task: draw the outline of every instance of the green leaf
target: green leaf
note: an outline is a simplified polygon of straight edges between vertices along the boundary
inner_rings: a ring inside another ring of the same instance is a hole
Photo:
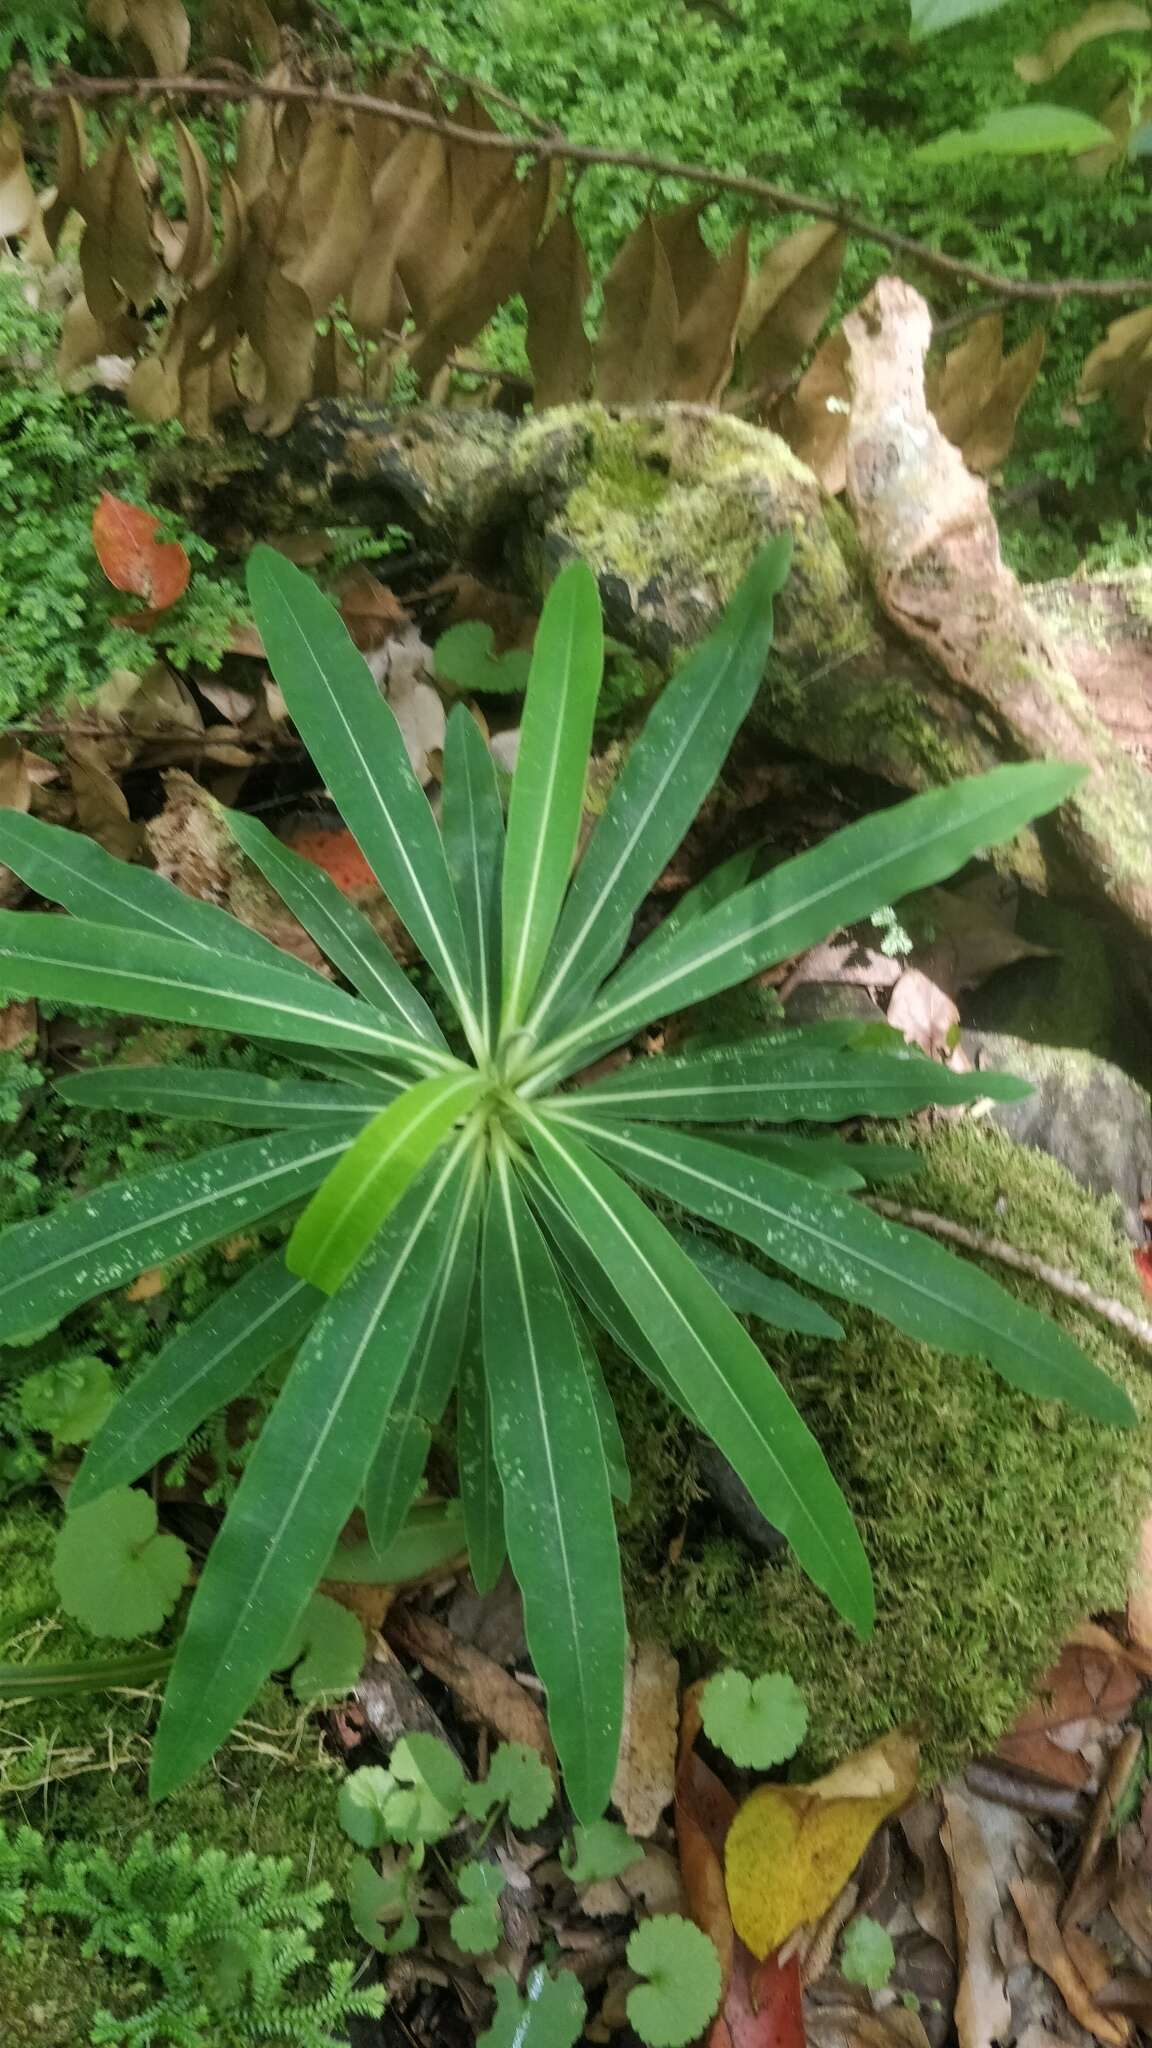
[[[405,1866],[395,1865],[384,1875],[365,1856],[358,1856],[352,1859],[347,1886],[347,1899],[354,1926],[362,1939],[379,1952],[388,1955],[404,1953],[416,1946],[420,1936],[419,1924],[411,1908],[412,1880]]]
[[[568,883],[580,826],[595,709],[603,668],[603,635],[598,588],[592,571],[580,560],[561,570],[548,593],[536,633],[509,809],[502,897],[503,965],[503,1028],[506,1033],[524,1022],[551,940]]]
[[[442,825],[445,853],[463,928],[470,990],[486,1044],[492,1046],[498,1021],[501,950],[501,884],[504,854],[504,820],[494,762],[474,718],[465,707],[457,705],[448,718],[444,746]]]
[[[737,1122],[750,1119],[772,1123],[841,1122],[854,1116],[899,1117],[933,1104],[956,1105],[985,1098],[1011,1102],[1031,1095],[1031,1085],[1012,1076],[987,1072],[958,1073],[913,1051],[879,1052],[831,1049],[806,1053],[778,1047],[761,1048],[753,1039],[737,1049],[638,1059],[578,1091],[580,1106],[597,1113],[695,1123]]]
[[[476,1590],[481,1596],[492,1590],[500,1576],[506,1557],[503,1493],[492,1447],[491,1408],[484,1370],[480,1289],[474,1291],[471,1315],[460,1360],[457,1393],[457,1464],[470,1568]]]
[[[850,1982],[879,1990],[887,1986],[895,1966],[895,1951],[890,1935],[878,1922],[866,1915],[859,1915],[850,1922],[843,1936],[841,1955],[841,1973]]]
[[[0,861],[13,869],[37,894],[96,924],[142,935],[182,940],[214,956],[223,954],[288,973],[315,985],[316,972],[220,908],[185,893],[154,871],[117,859],[86,834],[54,826],[6,807],[0,811]]]
[[[1011,1384],[1043,1399],[1062,1399],[1099,1420],[1123,1425],[1135,1419],[1128,1393],[1089,1361],[1062,1329],[1009,1294],[979,1268],[957,1258],[925,1236],[892,1223],[765,1160],[753,1159],[690,1134],[640,1127],[598,1125],[569,1121],[629,1176],[698,1214],[744,1237],[804,1279],[840,1297],[862,1302],[914,1337],[947,1351],[986,1359]]]
[[[122,1658],[54,1663],[35,1661],[25,1665],[0,1665],[0,1701],[47,1698],[124,1688],[135,1689],[149,1685],[169,1669],[172,1662],[172,1652],[164,1650],[144,1650]]]
[[[114,1404],[115,1394],[111,1369],[103,1360],[87,1354],[69,1358],[30,1376],[20,1387],[19,1403],[21,1420],[28,1428],[50,1434],[56,1446],[84,1444],[100,1429]]]
[[[671,1233],[730,1309],[739,1315],[754,1316],[772,1326],[836,1340],[843,1338],[843,1328],[818,1304],[785,1283],[774,1278],[695,1231],[677,1228]]]
[[[629,1992],[626,2005],[629,2022],[649,2048],[681,2048],[697,2039],[719,2006],[722,1986],[721,1960],[712,1941],[692,1922],[677,1915],[656,1915],[644,1921],[630,1937],[626,1951],[629,1968],[648,1981]]]
[[[1083,779],[1085,770],[1055,762],[1001,767],[903,802],[848,826],[815,848],[758,878],[688,925],[664,948],[658,930],[607,984],[583,1021],[572,1026],[538,1056],[539,1076],[568,1073],[591,1057],[590,1048],[608,1049],[654,1018],[705,999],[804,949],[916,889],[944,879],[978,851],[1011,837],[1022,825],[1062,802]]]
[[[319,866],[285,845],[261,821],[242,812],[223,812],[233,837],[322,951],[362,996],[386,1015],[407,1035],[443,1052],[446,1042],[433,1014],[369,919],[348,901],[334,881]]]
[[[503,1924],[497,1907],[505,1882],[503,1874],[497,1866],[480,1862],[468,1862],[459,1866],[455,1874],[455,1880],[464,1903],[452,1912],[449,1924],[451,1938],[467,1954],[488,1954],[495,1950],[503,1936]]]
[[[610,1794],[619,1745],[627,1639],[614,1518],[597,1416],[562,1288],[542,1235],[502,1152],[494,1159],[483,1255],[484,1364],[492,1409],[494,1451],[504,1494],[509,1555],[524,1598],[525,1630],[535,1667],[547,1690],[550,1726],[574,1811],[584,1821],[599,1816]]]
[[[314,764],[392,905],[455,1007],[475,1051],[481,1042],[465,984],[463,934],[439,834],[426,797],[414,775],[399,725],[335,609],[312,579],[272,548],[261,544],[249,555],[246,584],[271,668]]]
[[[186,1545],[174,1535],[158,1533],[156,1507],[149,1494],[123,1487],[69,1516],[58,1534],[52,1574],[64,1611],[96,1635],[131,1638],[156,1632],[175,1606],[188,1577],[189,1559]]]
[[[701,1134],[757,1157],[766,1157],[828,1185],[850,1188],[865,1183],[883,1183],[904,1178],[923,1170],[923,1157],[913,1149],[893,1144],[850,1142],[838,1137],[811,1138],[783,1130],[764,1131],[723,1127]],[[844,1170],[844,1179],[813,1173],[813,1166],[825,1163]]]
[[[773,1671],[750,1681],[743,1672],[728,1669],[715,1674],[706,1684],[700,1698],[701,1719],[707,1737],[740,1767],[766,1771],[787,1760],[799,1749],[808,1726],[808,1710],[802,1693],[788,1674]]]
[[[690,656],[661,693],[639,739],[632,746],[579,865],[556,934],[532,1020],[537,1033],[571,984],[579,983],[590,959],[595,958],[601,976],[614,963],[598,954],[605,930],[621,934],[617,958],[633,916],[685,835],[714,781],[762,680],[773,635],[773,599],[786,580],[792,549],[791,536],[785,533],[760,551],[712,634]],[[688,924],[705,898],[692,892],[696,901],[680,905],[680,923]]]
[[[547,1177],[573,1225],[638,1324],[681,1400],[733,1465],[762,1509],[789,1540],[802,1567],[862,1635],[871,1629],[874,1609],[869,1565],[849,1510],[819,1448],[754,1342],[667,1230],[625,1183],[564,1129],[534,1119],[530,1139]]]
[[[475,1105],[487,1085],[484,1078],[467,1069],[452,1075],[433,1076],[411,1087],[361,1131],[316,1193],[293,1228],[286,1254],[289,1269],[331,1294],[351,1272],[418,1173],[447,1138],[454,1124]]]
[[[260,1129],[321,1128],[326,1121],[354,1134],[357,1124],[380,1112],[399,1094],[404,1082],[366,1079],[360,1084],[306,1082],[298,1079],[278,1080],[234,1070],[120,1065],[79,1072],[55,1084],[57,1094],[70,1104]]]
[[[995,11],[1005,4],[1005,0],[911,0],[911,26],[912,40],[916,41],[961,23]]]
[[[604,1458],[613,1497],[624,1505],[628,1505],[631,1495],[631,1479],[626,1450],[613,1400],[591,1335],[575,1301],[570,1299],[568,1305],[588,1380],[589,1389],[595,1408]]]
[[[299,1700],[309,1703],[325,1695],[344,1696],[355,1687],[363,1667],[365,1647],[364,1629],[357,1616],[325,1594],[313,1594],[277,1658],[275,1668],[292,1668],[292,1691]]]
[[[950,165],[985,156],[1009,157],[1050,154],[1075,155],[1115,142],[1111,131],[1098,121],[1075,109],[1036,103],[991,111],[975,129],[952,129],[911,151],[912,158],[922,163]]]
[[[466,1810],[472,1818],[484,1822],[501,1807],[505,1807],[512,1826],[523,1831],[532,1830],[542,1821],[554,1802],[555,1788],[551,1770],[535,1750],[519,1742],[504,1742],[497,1747],[490,1760],[487,1778],[468,1787],[465,1796]]]
[[[583,1992],[573,1972],[563,1971],[551,1978],[542,1965],[530,1971],[522,1999],[509,1973],[499,1971],[492,1980],[497,2002],[492,2025],[477,2039],[476,2048],[573,2048],[583,2034],[586,2006]]]
[[[581,1886],[614,1878],[644,1859],[644,1847],[632,1838],[621,1824],[602,1818],[586,1826],[576,1825],[571,1845],[561,1849],[561,1865],[575,1886]]]
[[[484,1179],[478,1175],[471,1201],[459,1209],[440,1274],[427,1308],[425,1320],[398,1394],[396,1407],[370,1470],[364,1494],[364,1510],[370,1543],[378,1552],[386,1552],[399,1530],[421,1483],[433,1427],[441,1420],[456,1378],[475,1283],[478,1230]]]
[[[361,1490],[420,1326],[456,1205],[468,1191],[463,1147],[457,1146],[443,1163],[416,1182],[385,1225],[368,1260],[321,1314],[293,1365],[253,1451],[222,1528],[213,1543],[184,1630],[153,1746],[152,1793],[157,1800],[192,1777],[246,1710],[309,1599]]]
[[[405,1523],[383,1554],[365,1542],[336,1546],[322,1576],[336,1582],[400,1586],[418,1579],[459,1557],[466,1547],[465,1525],[460,1502],[453,1501],[416,1504],[409,1513]]]
[[[388,1766],[395,1788],[384,1805],[385,1824],[391,1837],[412,1843],[439,1841],[450,1832],[465,1807],[467,1782],[462,1765],[447,1744],[431,1734],[418,1731],[396,1742]]]
[[[50,914],[0,911],[0,992],[223,1030],[230,1033],[373,1053],[406,1066],[435,1064],[430,1050],[398,1032],[379,1013],[316,975],[303,980],[285,968],[209,953],[184,941],[124,931],[111,947],[106,927]]]
[[[136,1480],[167,1455],[179,1449],[210,1415],[246,1391],[266,1365],[293,1347],[324,1304],[319,1292],[287,1272],[279,1253],[250,1270],[157,1353],[121,1396],[91,1444],[69,1493],[70,1512],[118,1485]]]
[[[92,1194],[75,1198],[52,1214],[15,1225],[0,1236],[0,1341],[10,1341],[29,1330],[50,1327],[65,1311],[107,1290],[129,1284],[140,1272],[238,1231],[311,1192],[346,1146],[329,1132],[317,1137],[293,1132],[246,1140],[106,1186]]]
[[[709,871],[683,895],[675,906],[661,921],[657,931],[648,942],[653,948],[657,939],[665,944],[687,925],[732,895],[749,880],[760,848],[754,845],[732,855]]]
[[[394,1788],[394,1781],[389,1771],[379,1766],[363,1766],[350,1772],[340,1787],[337,1803],[337,1816],[342,1829],[352,1842],[362,1849],[377,1849],[389,1839],[385,1818],[387,1803]]]
[[[527,686],[531,657],[527,649],[513,648],[498,656],[494,653],[494,634],[491,626],[481,621],[467,621],[449,628],[435,641],[434,660],[437,676],[472,694],[491,692],[506,694],[523,692]]]

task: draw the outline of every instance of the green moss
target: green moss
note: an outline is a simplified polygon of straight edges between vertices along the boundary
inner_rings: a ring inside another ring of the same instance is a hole
[[[626,1518],[625,1553],[633,1625],[667,1639],[701,1669],[729,1660],[748,1670],[785,1667],[805,1690],[812,1717],[807,1761],[817,1767],[895,1725],[912,1725],[924,1742],[927,1770],[935,1775],[994,1742],[1016,1713],[1070,1626],[1085,1614],[1121,1603],[1136,1530],[1152,1484],[1152,1395],[1145,1365],[1108,1326],[1055,1298],[1039,1283],[990,1267],[1009,1290],[1052,1315],[1133,1394],[1141,1421],[1130,1433],[1101,1428],[1057,1404],[1039,1404],[1008,1387],[983,1365],[943,1356],[900,1335],[864,1311],[837,1309],[847,1334],[840,1346],[764,1334],[766,1353],[821,1442],[859,1520],[876,1578],[879,1620],[873,1639],[860,1644],[793,1565],[758,1563],[697,1504],[689,1435],[652,1392],[629,1379],[624,1414],[634,1472],[634,1500]],[[1080,1276],[1101,1292],[1139,1305],[1130,1256],[1113,1216],[1054,1163],[971,1121],[941,1128],[925,1147],[926,1167],[911,1200],[1013,1242]],[[673,1564],[668,1541],[682,1530],[687,1512],[687,1541]]]

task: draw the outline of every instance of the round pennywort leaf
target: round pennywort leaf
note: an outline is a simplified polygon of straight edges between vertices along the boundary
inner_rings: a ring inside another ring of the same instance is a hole
[[[148,1495],[136,1488],[116,1488],[67,1517],[57,1541],[52,1572],[64,1611],[96,1635],[131,1638],[155,1633],[176,1605],[188,1575],[188,1551],[175,1535],[158,1533],[156,1507]]]
[[[873,1989],[882,1989],[888,1984],[895,1964],[895,1953],[890,1935],[878,1922],[866,1915],[858,1915],[849,1925],[843,1937],[841,1957],[841,1973],[851,1982]]]
[[[627,1949],[628,1967],[648,1980],[629,1993],[626,2009],[629,2022],[649,2048],[680,2048],[696,2040],[716,2011],[720,2001],[722,1981],[720,1960],[713,1942],[692,1922],[678,1915],[657,1915],[642,1923],[630,1938]]]
[[[740,1671],[724,1670],[708,1681],[701,1695],[700,1708],[704,1729],[709,1739],[740,1767],[768,1769],[794,1756],[807,1730],[808,1716],[804,1698],[789,1674],[769,1672],[752,1681]]]

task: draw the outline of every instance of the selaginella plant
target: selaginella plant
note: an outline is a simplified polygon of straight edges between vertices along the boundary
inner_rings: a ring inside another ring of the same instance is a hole
[[[1057,1329],[969,1265],[850,1199],[868,1169],[868,1150],[764,1129],[1026,1093],[1006,1076],[952,1073],[873,1027],[823,1026],[601,1066],[647,1024],[734,986],[909,892],[935,883],[1069,794],[1081,771],[1054,763],[1004,767],[886,809],[751,881],[727,866],[629,954],[632,921],[714,781],[763,675],[791,543],[785,535],[760,552],[714,633],[680,668],[654,707],[574,868],[603,655],[596,579],[577,561],[555,577],[536,635],[506,824],[490,753],[465,706],[447,724],[440,824],[412,772],[398,725],[332,607],[309,579],[268,546],[252,551],[248,586],[269,661],[315,764],[440,990],[448,1032],[376,933],[325,878],[250,817],[231,817],[236,838],[341,975],[331,981],[225,914],[78,836],[11,812],[0,819],[0,860],[74,915],[0,913],[0,990],[264,1038],[299,1053],[300,1079],[112,1066],[64,1082],[70,1100],[250,1127],[261,1133],[102,1189],[0,1238],[0,1340],[32,1330],[149,1267],[282,1212],[296,1213],[287,1245],[243,1277],[134,1381],[95,1436],[70,1494],[76,1508],[142,1475],[283,1353],[296,1354],[206,1561],[179,1644],[154,1744],[153,1793],[161,1797],[201,1767],[248,1706],[291,1635],[352,1509],[362,1503],[373,1542],[383,1549],[420,1487],[427,1443],[455,1388],[460,1480],[474,1576],[490,1587],[508,1548],[573,1810],[582,1822],[600,1814],[612,1784],[621,1720],[626,1631],[612,1502],[628,1472],[588,1325],[595,1322],[719,1445],[814,1581],[861,1633],[874,1623],[869,1561],[833,1474],[758,1346],[722,1296],[757,1278],[707,1228],[738,1235],[800,1281],[870,1307],[913,1335],[994,1368],[1032,1396],[1065,1398],[1106,1422],[1130,1420],[1128,1398]],[[787,1327],[838,1329],[811,1298],[779,1279],[757,1293],[757,1313]],[[670,1228],[638,1190],[698,1221]]]

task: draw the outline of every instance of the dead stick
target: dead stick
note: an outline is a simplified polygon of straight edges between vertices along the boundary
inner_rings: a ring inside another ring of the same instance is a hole
[[[220,79],[185,75],[131,79],[61,75],[53,85],[41,86],[24,70],[14,73],[7,83],[7,98],[36,107],[49,106],[69,97],[81,101],[151,98],[166,95],[232,102],[253,98],[274,102],[303,102],[338,107],[437,135],[471,148],[533,158],[541,162],[566,161],[587,167],[627,168],[757,200],[778,213],[798,213],[831,223],[859,239],[870,241],[955,283],[976,285],[1007,300],[1060,303],[1069,298],[1108,299],[1148,298],[1152,283],[1148,276],[1095,279],[1075,277],[1044,281],[1016,279],[948,255],[817,195],[801,194],[770,181],[660,157],[645,151],[577,144],[558,133],[534,134],[476,130],[422,109],[387,101],[366,93],[296,82],[270,83],[239,72]]]
[[[1038,1279],[1053,1291],[1091,1310],[1148,1347],[1152,1349],[1152,1322],[1113,1298],[1102,1296],[1084,1281],[1000,1239],[990,1237],[949,1219],[918,1208],[906,1207],[880,1197],[870,1196],[863,1198],[876,1213],[962,1246],[967,1250]]]

